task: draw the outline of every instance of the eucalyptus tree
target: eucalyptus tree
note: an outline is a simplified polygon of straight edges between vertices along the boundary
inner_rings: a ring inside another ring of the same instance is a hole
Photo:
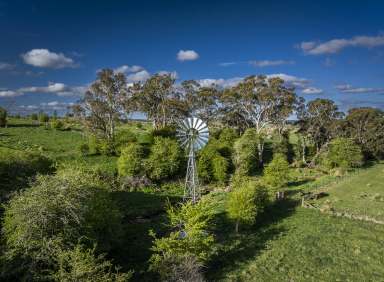
[[[206,86],[202,86],[197,82],[193,80],[188,80],[181,83],[182,87],[186,100],[188,104],[189,113],[194,116],[198,117],[208,123],[217,119],[217,112],[219,108],[219,101],[218,101],[221,91],[216,85]]]
[[[283,80],[279,78],[269,78],[261,76],[251,76],[246,78],[237,85],[229,89],[225,89],[220,97],[220,101],[222,106],[221,112],[224,120],[230,121],[231,124],[239,125],[240,129],[255,128],[258,135],[263,136],[269,127],[273,126],[279,128],[283,128],[286,120],[295,109],[297,98],[294,89],[286,87]],[[264,143],[263,138],[259,138],[260,140],[258,147],[259,160],[262,165],[263,159]]]
[[[366,156],[369,157],[381,158],[384,157],[384,112],[378,109],[372,108],[358,108],[350,109],[346,117],[345,132],[347,136],[355,140],[355,142],[361,146]]]
[[[188,113],[188,107],[186,102],[183,98],[183,93],[175,85],[175,78],[170,74],[155,74],[146,81],[142,85],[138,84],[135,85],[135,91],[132,97],[135,109],[146,114],[148,119],[153,121],[154,127],[157,129],[170,125],[178,119],[187,115]]]
[[[128,97],[127,84],[125,75],[121,73],[116,73],[112,70],[108,69],[104,69],[97,73],[97,79],[92,84],[86,92],[83,99],[76,105],[73,108],[74,113],[82,117],[85,124],[88,129],[95,134],[100,135],[108,141],[110,142],[114,140],[115,134],[116,121],[120,118],[123,111],[123,105],[126,101]]]
[[[316,146],[318,154],[324,145],[328,144],[331,139],[340,131],[338,129],[340,125],[339,121],[340,121],[343,116],[343,113],[339,111],[337,106],[332,100],[326,99],[318,98],[308,102],[305,106],[301,107],[300,111],[298,113],[299,122],[300,126],[300,130],[312,140]]]

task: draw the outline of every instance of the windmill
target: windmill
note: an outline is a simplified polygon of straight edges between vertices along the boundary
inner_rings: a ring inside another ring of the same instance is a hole
[[[197,170],[196,166],[195,153],[206,145],[208,141],[209,135],[208,127],[205,122],[198,118],[192,117],[193,118],[188,118],[179,123],[177,131],[177,136],[181,142],[181,146],[185,147],[186,151],[188,154],[188,162],[186,176],[185,181],[184,200],[188,200],[191,199],[193,203],[196,203],[200,197],[200,193]]]

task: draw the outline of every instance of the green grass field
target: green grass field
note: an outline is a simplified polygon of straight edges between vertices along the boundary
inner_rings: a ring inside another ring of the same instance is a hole
[[[340,177],[330,176],[313,170],[301,169],[292,169],[294,179],[287,189],[289,197],[286,201],[279,202],[267,208],[263,214],[258,217],[255,225],[250,227],[240,226],[240,235],[235,235],[233,223],[228,221],[225,211],[226,192],[213,192],[208,195],[216,202],[216,213],[214,230],[217,243],[217,250],[211,261],[206,265],[205,272],[208,281],[384,281],[384,225],[331,216],[315,210],[300,207],[299,191],[327,191],[330,195],[317,201],[316,205],[329,204],[337,211],[348,211],[355,214],[363,214],[379,219],[384,219],[384,164],[377,164]],[[177,201],[181,199],[182,189],[161,189],[150,189],[139,192],[117,191],[112,194],[124,216],[124,228],[120,245],[108,256],[121,266],[123,271],[135,269],[134,281],[154,281],[154,277],[147,273],[152,238],[147,234],[151,228],[161,235],[165,230],[164,204],[166,200]],[[25,150],[39,151],[52,158],[58,163],[77,163],[98,168],[106,172],[114,172],[116,168],[116,156],[82,156],[77,147],[86,140],[80,130],[60,131],[32,125],[30,121],[12,123],[8,128],[0,128],[0,146]],[[136,134],[149,130],[134,127]]]

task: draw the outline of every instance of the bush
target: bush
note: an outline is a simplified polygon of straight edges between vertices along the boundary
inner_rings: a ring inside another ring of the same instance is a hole
[[[257,214],[263,211],[268,202],[268,196],[267,189],[263,186],[253,181],[243,182],[240,186],[234,188],[229,194],[227,202],[227,213],[229,218],[235,221],[235,230],[237,234],[238,232],[240,223],[247,224],[252,224],[255,222]]]
[[[53,172],[53,162],[48,158],[38,153],[34,153],[0,147],[0,201],[4,197],[8,197],[8,192],[17,190],[26,187],[30,180],[29,178],[39,173],[45,174]]]
[[[5,127],[7,124],[7,112],[4,108],[0,107],[0,127]]]
[[[90,135],[88,139],[89,154],[93,155],[97,155],[100,154],[99,147],[99,143],[97,137],[93,135]]]
[[[131,143],[123,149],[122,148],[121,154],[117,162],[119,176],[135,176],[143,174],[143,166],[144,150],[141,145],[135,143]]]
[[[195,256],[189,255],[170,255],[166,254],[159,265],[155,269],[160,275],[161,281],[178,282],[182,281],[185,282],[204,282],[205,280],[203,274],[202,275],[203,264],[197,260]]]
[[[198,173],[199,177],[203,182],[208,183],[212,181],[216,181],[222,183],[226,182],[228,176],[230,165],[230,161],[226,157],[222,156],[220,152],[222,148],[219,141],[215,139],[211,139],[209,143],[199,152],[198,157],[197,165]]]
[[[132,274],[130,273],[119,273],[118,269],[114,268],[111,262],[105,259],[104,255],[97,256],[95,253],[95,249],[88,249],[78,244],[73,249],[67,250],[60,250],[57,256],[58,264],[58,269],[54,275],[55,280],[60,281],[84,281],[107,282],[117,282],[128,281]]]
[[[90,148],[88,144],[84,143],[82,143],[81,145],[80,143],[79,150],[80,151],[83,156],[84,154],[84,156],[89,154],[90,152]]]
[[[155,137],[164,137],[175,138],[176,134],[176,130],[175,127],[171,126],[166,126],[159,129],[155,129],[152,131],[152,135]]]
[[[264,170],[264,174],[263,178],[265,182],[274,188],[280,188],[286,185],[290,179],[290,176],[289,165],[284,155],[280,154],[275,154],[272,161],[268,164]]]
[[[119,233],[121,215],[112,201],[106,185],[97,174],[84,172],[80,170],[68,169],[60,171],[54,176],[39,176],[31,188],[15,195],[5,207],[3,231],[6,248],[5,257],[8,262],[20,261],[21,273],[31,273],[38,277],[52,268],[52,253],[56,249],[68,249],[81,239],[91,245],[97,242],[99,250],[105,251],[110,249],[112,243],[116,240]]]
[[[137,141],[137,139],[135,135],[132,131],[128,130],[125,129],[125,130],[118,131],[115,137],[114,145],[116,152],[116,153],[120,154],[122,149],[128,145],[129,144]]]
[[[181,164],[182,156],[182,152],[177,141],[169,138],[163,137],[154,137],[154,143],[151,148],[149,157],[146,163],[146,168],[148,176],[153,180],[158,181],[166,179],[171,177],[178,173]]]
[[[355,143],[352,139],[344,138],[337,138],[332,140],[329,146],[329,149],[327,153],[326,157],[328,161],[328,165],[330,168],[339,167],[346,169],[356,167],[360,167],[363,163],[363,155],[360,146]]]
[[[260,138],[255,129],[247,129],[243,135],[235,142],[234,147],[234,156],[233,158],[236,169],[236,173],[240,175],[250,175],[254,174],[257,168],[259,163],[258,150],[259,138]]]
[[[218,155],[212,159],[212,166],[213,176],[214,180],[215,180],[220,183],[224,183],[227,181],[228,175],[227,173],[228,169],[229,166],[228,161],[225,157]]]
[[[51,121],[51,127],[55,129],[60,130],[64,129],[64,124],[61,120],[57,119],[55,119]]]
[[[170,257],[179,257],[188,256],[196,258],[197,262],[204,263],[212,255],[213,249],[214,239],[213,235],[208,232],[212,225],[212,221],[214,213],[214,208],[207,198],[203,198],[198,203],[194,204],[190,201],[183,204],[178,207],[173,207],[168,202],[167,215],[170,223],[170,227],[173,231],[166,237],[160,238],[156,238],[152,231],[150,236],[154,237],[152,250],[154,253],[150,259],[150,269],[159,272],[161,276],[166,276],[168,269],[164,269],[164,266]]]

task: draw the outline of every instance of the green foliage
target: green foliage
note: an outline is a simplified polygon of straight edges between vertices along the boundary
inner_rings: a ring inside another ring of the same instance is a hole
[[[159,128],[153,130],[152,133],[153,136],[156,137],[165,137],[174,138],[176,135],[176,131],[174,127],[172,126],[167,126]]]
[[[214,236],[208,232],[212,227],[212,221],[214,213],[214,208],[212,204],[207,198],[203,198],[197,203],[187,202],[177,207],[171,206],[168,202],[167,214],[170,226],[173,230],[167,237],[160,238],[156,238],[153,232],[150,233],[154,238],[152,250],[154,253],[151,257],[150,261],[151,265],[149,269],[159,272],[162,277],[167,276],[168,269],[166,265],[170,257],[181,257],[186,255],[196,258],[199,262],[204,263],[212,255],[214,247]]]
[[[48,114],[47,114],[43,112],[41,112],[40,114],[39,112],[39,117],[38,117],[40,122],[45,123],[47,123],[49,121],[49,117]]]
[[[119,234],[121,216],[111,199],[106,186],[97,174],[83,171],[77,168],[58,171],[57,175],[51,176],[39,176],[32,187],[15,195],[5,207],[3,231],[6,248],[5,256],[7,261],[12,264],[16,261],[21,261],[19,271],[23,273],[29,272],[39,276],[53,268],[51,255],[55,255],[53,249],[67,249],[81,239],[90,244],[98,243],[98,250],[109,250]]]
[[[125,129],[123,130],[117,131],[114,141],[114,147],[116,151],[116,153],[120,154],[122,150],[127,144],[132,143],[137,141],[136,135],[130,130]]]
[[[229,164],[227,159],[225,157],[218,155],[212,159],[212,168],[213,176],[214,180],[215,180],[221,183],[225,183],[228,177],[227,171],[228,171]]]
[[[169,138],[163,137],[154,137],[154,143],[151,148],[149,157],[146,163],[146,170],[148,175],[152,180],[159,181],[169,178],[177,174],[179,170],[181,164],[182,156],[182,152],[177,141]]]
[[[289,165],[284,155],[280,154],[275,154],[272,161],[268,164],[264,170],[264,174],[263,178],[265,182],[274,188],[280,188],[286,185],[290,179],[290,170]]]
[[[235,228],[237,234],[239,226],[240,223],[247,224],[253,224],[255,221],[258,213],[262,212],[268,201],[268,194],[266,188],[258,183],[253,181],[248,181],[240,184],[240,186],[234,188],[229,194],[227,202],[227,213],[229,218],[235,221],[236,225]]]
[[[98,138],[98,137],[94,135],[90,135],[88,139],[89,154],[92,155],[97,155],[102,154],[100,155],[110,156],[115,154],[115,149],[114,144],[109,141],[106,139]]]
[[[31,120],[33,121],[37,121],[38,119],[38,115],[36,113],[32,113],[31,116]]]
[[[224,148],[225,144],[221,144],[218,140],[212,138],[209,142],[199,153],[197,164],[198,173],[199,177],[203,182],[208,183],[212,181],[216,181],[222,183],[226,182],[228,175],[230,164],[229,159],[221,155],[222,148]]]
[[[234,143],[234,156],[233,158],[236,169],[236,173],[240,175],[250,175],[254,174],[258,166],[259,161],[258,154],[258,146],[260,141],[260,137],[257,133],[255,129],[247,129],[243,135]]]
[[[85,156],[89,154],[90,150],[90,148],[88,144],[86,143],[81,143],[79,146],[79,150],[82,155]]]
[[[64,122],[58,119],[53,119],[51,122],[51,127],[55,129],[60,130],[64,129],[65,124],[64,123]]]
[[[53,168],[52,160],[40,154],[36,153],[28,152],[6,148],[0,147],[0,198],[6,197],[8,192],[12,190],[14,191],[27,186],[29,181],[29,177],[39,173],[48,173],[52,172]]]
[[[5,127],[7,124],[7,112],[4,108],[0,107],[0,127]]]
[[[362,166],[363,162],[363,157],[362,152],[360,146],[355,143],[352,139],[344,138],[337,138],[332,140],[329,146],[329,149],[327,153],[328,166],[332,167],[330,168],[336,167],[347,168],[345,169]]]
[[[88,249],[78,244],[72,249],[59,251],[57,256],[58,264],[58,269],[54,275],[55,280],[65,282],[77,281],[114,282],[119,282],[128,281],[133,273],[119,273],[118,269],[114,268],[111,262],[105,259],[104,255],[97,256],[95,253],[95,249]]]
[[[136,143],[131,143],[123,149],[122,148],[121,154],[118,160],[118,172],[120,176],[136,176],[142,174],[143,174],[143,163],[144,151],[143,146],[140,145]]]

